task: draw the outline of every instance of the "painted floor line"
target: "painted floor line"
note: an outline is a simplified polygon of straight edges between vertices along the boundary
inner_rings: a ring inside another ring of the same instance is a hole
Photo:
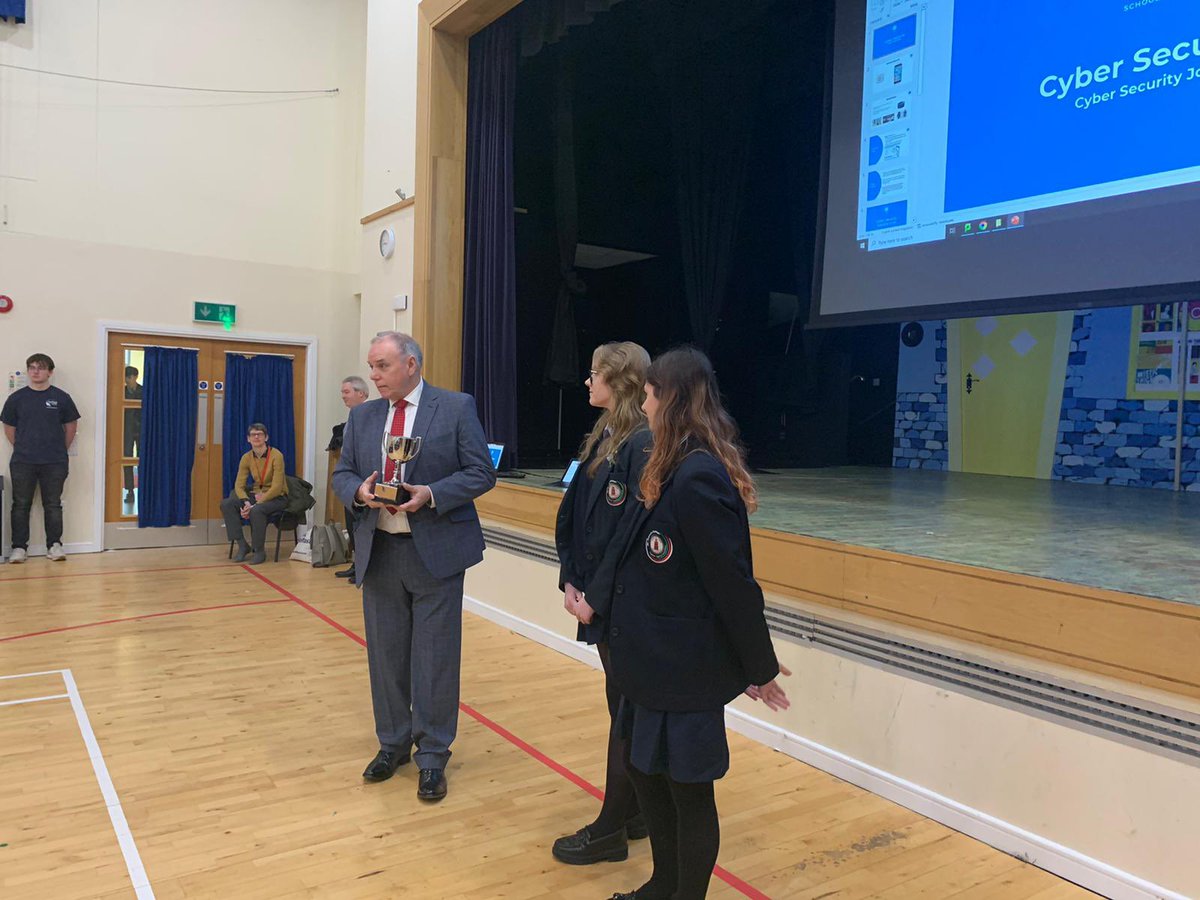
[[[171,610],[66,626],[4,637],[0,637],[0,643],[76,630],[135,621],[201,612],[283,603],[288,601],[277,599],[269,599],[176,610]]]
[[[111,821],[133,886],[138,900],[154,900],[154,895],[134,840],[85,709],[82,698],[70,669],[64,669],[61,673],[66,685],[71,704]]]
[[[51,700],[68,698],[70,694],[56,694],[37,697],[19,699],[0,702],[0,707],[12,706],[39,702]]]

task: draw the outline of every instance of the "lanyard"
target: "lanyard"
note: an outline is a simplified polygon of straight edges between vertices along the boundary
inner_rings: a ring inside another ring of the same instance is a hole
[[[259,490],[262,490],[270,464],[271,452],[271,448],[268,447],[266,453],[263,458],[263,463],[255,484]]]

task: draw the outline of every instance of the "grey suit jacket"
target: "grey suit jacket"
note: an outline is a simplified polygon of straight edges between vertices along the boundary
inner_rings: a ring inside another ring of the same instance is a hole
[[[482,561],[484,544],[480,523],[472,500],[493,488],[496,479],[474,399],[466,394],[436,388],[426,381],[411,435],[423,437],[419,455],[406,465],[405,481],[430,486],[437,507],[427,506],[408,516],[415,548],[429,572],[437,578],[449,578]],[[368,568],[379,510],[353,507],[355,493],[372,471],[382,472],[382,442],[390,402],[379,397],[351,409],[345,428],[342,455],[332,475],[334,491],[347,507],[355,510],[355,580],[360,586]]]

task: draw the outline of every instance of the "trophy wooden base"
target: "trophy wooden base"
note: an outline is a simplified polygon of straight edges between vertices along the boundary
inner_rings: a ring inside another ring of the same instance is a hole
[[[391,485],[384,483],[377,483],[374,487],[373,494],[376,500],[395,505],[402,504],[408,500],[407,492],[397,485]]]

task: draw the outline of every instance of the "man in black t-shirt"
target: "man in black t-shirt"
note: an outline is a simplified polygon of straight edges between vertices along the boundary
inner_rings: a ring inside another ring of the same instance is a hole
[[[11,519],[12,547],[9,563],[24,563],[27,554],[30,514],[35,492],[40,489],[43,508],[48,559],[59,561],[66,560],[62,545],[63,521],[61,495],[68,472],[68,449],[75,438],[79,414],[71,396],[49,383],[55,365],[49,356],[39,353],[28,357],[27,364],[29,386],[16,391],[7,398],[0,415],[6,437],[14,449],[10,463],[13,499]]]

